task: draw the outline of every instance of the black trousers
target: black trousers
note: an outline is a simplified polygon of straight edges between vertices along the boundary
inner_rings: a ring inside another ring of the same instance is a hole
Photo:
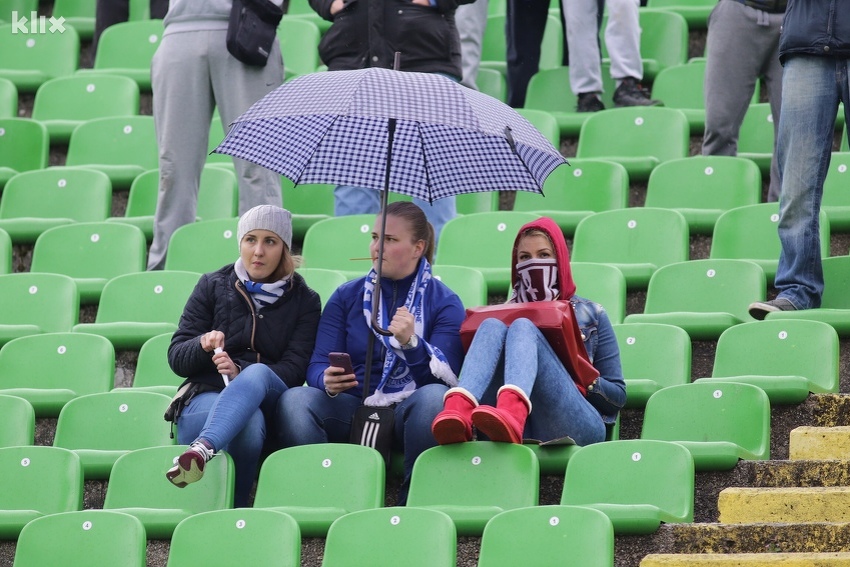
[[[95,54],[96,52],[97,43],[102,32],[108,27],[113,24],[129,20],[129,0],[97,0],[96,5],[96,18],[94,35],[92,41],[92,49]],[[169,0],[150,0],[150,17],[153,19],[163,19],[169,7]]]

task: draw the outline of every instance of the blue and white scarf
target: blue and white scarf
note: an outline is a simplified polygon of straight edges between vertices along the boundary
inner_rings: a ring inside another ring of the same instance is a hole
[[[291,280],[291,274],[280,280],[268,283],[260,283],[252,281],[240,257],[234,264],[234,268],[237,276],[244,285],[257,309],[270,305],[277,301],[285,292]]]
[[[416,385],[406,361],[405,352],[394,336],[383,336],[372,329],[373,292],[377,276],[374,267],[366,278],[364,286],[363,311],[367,326],[386,347],[386,354],[383,366],[381,379],[374,393],[366,398],[364,404],[370,406],[386,406],[403,401],[415,391]],[[423,257],[415,278],[411,285],[404,305],[414,317],[415,332],[426,349],[430,358],[430,369],[433,375],[450,386],[456,386],[458,381],[445,356],[438,348],[429,344],[423,337],[425,324],[424,319],[423,298],[432,278],[430,263]],[[382,301],[378,307],[377,322],[383,328],[387,328],[390,319],[384,311]]]

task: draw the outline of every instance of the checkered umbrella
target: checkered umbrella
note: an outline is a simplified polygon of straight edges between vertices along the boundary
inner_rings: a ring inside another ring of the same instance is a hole
[[[296,184],[325,183],[366,187],[413,196],[427,201],[470,192],[501,190],[526,190],[540,193],[545,177],[566,160],[539,131],[512,108],[491,97],[465,87],[441,75],[370,68],[361,70],[312,73],[292,79],[258,101],[232,124],[230,131],[215,151],[251,161],[286,176]]]

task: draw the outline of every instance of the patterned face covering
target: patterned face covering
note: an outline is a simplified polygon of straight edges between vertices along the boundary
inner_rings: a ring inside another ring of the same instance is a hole
[[[520,262],[516,265],[517,275],[517,283],[515,291],[515,301],[520,302],[549,301],[555,300],[559,298],[558,264],[557,259],[531,259]]]

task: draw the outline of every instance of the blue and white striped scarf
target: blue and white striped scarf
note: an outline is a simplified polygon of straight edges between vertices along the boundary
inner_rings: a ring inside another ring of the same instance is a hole
[[[291,274],[283,279],[268,283],[260,283],[252,281],[240,257],[234,264],[234,268],[237,276],[244,285],[257,309],[270,305],[277,301],[285,292],[291,280]]]
[[[386,406],[403,401],[415,391],[416,385],[405,358],[405,352],[393,336],[386,337],[372,330],[372,300],[377,274],[373,267],[366,279],[364,285],[363,310],[367,325],[377,338],[384,343],[386,350],[381,379],[374,393],[366,398],[365,405],[372,406]],[[430,369],[433,375],[450,386],[456,386],[458,381],[445,356],[438,348],[429,344],[423,337],[424,327],[424,318],[423,299],[432,277],[430,263],[424,257],[420,263],[416,276],[411,285],[404,305],[414,317],[415,332],[426,349],[430,358]],[[377,322],[383,328],[387,328],[390,319],[384,311],[381,300],[378,310]]]

